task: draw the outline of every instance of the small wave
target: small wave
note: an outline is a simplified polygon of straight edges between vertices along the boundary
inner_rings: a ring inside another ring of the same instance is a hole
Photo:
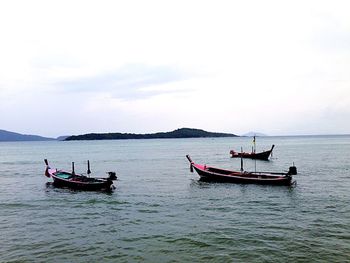
[[[1,209],[7,209],[11,208],[9,209],[16,208],[29,208],[36,209],[41,207],[38,205],[26,203],[1,203],[0,206]]]
[[[182,238],[171,239],[165,240],[165,242],[173,244],[180,245],[180,247],[196,247],[203,248],[212,246],[208,243],[203,241],[197,240],[193,238],[185,237],[180,237]]]
[[[160,212],[156,210],[146,209],[141,209],[137,210],[138,212],[145,213],[158,213]]]

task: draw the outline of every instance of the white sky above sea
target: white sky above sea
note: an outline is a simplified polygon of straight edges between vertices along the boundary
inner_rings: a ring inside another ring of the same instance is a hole
[[[82,1],[78,0],[24,1],[0,1],[0,129],[24,133],[53,137],[94,132],[119,132],[148,133],[173,130],[184,127],[198,128],[210,131],[243,134],[250,131],[256,131],[270,135],[329,134],[350,133],[350,1],[244,1],[222,0],[200,1],[191,0],[163,1],[111,1],[101,0]]]

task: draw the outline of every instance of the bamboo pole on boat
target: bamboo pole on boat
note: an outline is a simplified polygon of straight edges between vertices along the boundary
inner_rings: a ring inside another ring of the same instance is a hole
[[[74,164],[74,162],[72,162],[72,174],[75,175]]]
[[[254,149],[254,153],[256,153],[256,137],[254,134],[253,141]]]
[[[91,173],[90,167],[90,163],[88,159],[87,163],[88,167],[87,174],[90,175]]]
[[[243,149],[241,146],[241,168],[240,169],[242,173],[243,171]]]
[[[257,159],[256,158],[254,159],[255,163],[255,173],[256,171],[256,161]]]

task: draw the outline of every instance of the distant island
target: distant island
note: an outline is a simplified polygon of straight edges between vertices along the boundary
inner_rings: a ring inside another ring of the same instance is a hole
[[[63,136],[60,136],[56,138],[56,140],[61,141],[62,141],[69,137],[71,135],[67,135]]]
[[[47,141],[56,140],[53,138],[49,138],[36,135],[28,135],[12,132],[4,130],[0,130],[0,142],[3,141],[3,142],[6,141]]]
[[[3,130],[0,129],[0,142],[15,141],[53,141],[57,140],[60,141],[67,140],[65,141],[78,140],[111,140],[134,139],[145,139],[180,138],[197,138],[220,137],[238,137],[234,134],[225,133],[209,132],[199,129],[186,128],[182,128],[169,132],[163,132],[148,134],[121,133],[93,133],[81,135],[71,136],[60,136],[57,138],[51,138],[35,135],[29,135]]]
[[[113,140],[134,139],[158,139],[181,138],[197,138],[220,137],[238,137],[234,134],[225,133],[209,132],[200,129],[186,128],[182,128],[169,132],[163,132],[148,134],[119,133],[93,133],[81,135],[70,136],[65,139],[66,141],[77,140]]]

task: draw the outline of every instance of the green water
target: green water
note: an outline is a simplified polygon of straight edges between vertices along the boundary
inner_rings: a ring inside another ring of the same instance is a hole
[[[253,146],[250,138],[181,139],[163,140],[87,141],[73,142],[24,142],[0,143],[0,262],[350,262],[350,136],[320,136],[316,137],[266,137],[257,139],[257,150],[269,149],[275,143],[273,159],[269,162],[245,160],[245,170],[255,170],[274,171],[287,170],[295,161],[299,174],[293,177],[298,181],[296,187],[226,184],[198,182],[198,175],[189,171],[189,164],[184,155],[189,154],[195,162],[230,169],[240,169],[240,159],[230,159],[229,151],[233,148],[239,149],[242,145],[247,152]],[[105,176],[106,171],[116,171],[119,179],[115,182],[116,188],[113,193],[83,192],[54,188],[44,174],[44,158],[49,159],[51,167],[69,170],[71,161],[75,162],[75,171],[86,172],[86,160],[90,159],[92,172],[96,176]]]

